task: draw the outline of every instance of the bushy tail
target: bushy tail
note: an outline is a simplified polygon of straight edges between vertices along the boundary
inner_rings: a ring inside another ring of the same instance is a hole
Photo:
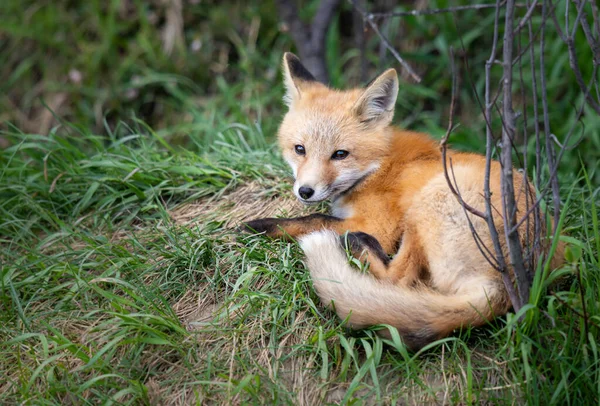
[[[454,329],[466,326],[483,324],[493,316],[495,311],[506,306],[500,286],[483,281],[484,285],[473,289],[472,293],[459,295],[444,295],[429,288],[406,288],[377,280],[373,276],[359,272],[350,266],[337,234],[331,231],[319,231],[301,238],[300,243],[306,255],[308,265],[316,291],[325,305],[333,305],[340,318],[349,320],[350,327],[358,329],[378,324],[388,324],[397,328],[405,343],[410,348],[416,350],[431,342],[444,337],[451,333]]]

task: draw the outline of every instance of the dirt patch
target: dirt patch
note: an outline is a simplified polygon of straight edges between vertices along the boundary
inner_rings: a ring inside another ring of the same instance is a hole
[[[205,198],[189,203],[184,204],[170,211],[170,215],[175,224],[185,227],[201,226],[211,221],[220,222],[223,229],[231,229],[237,227],[244,221],[257,218],[272,217],[293,217],[310,214],[315,211],[315,207],[306,207],[300,203],[289,189],[276,185],[255,181],[239,186],[230,192]],[[185,294],[173,307],[179,318],[190,331],[199,331],[215,322],[215,318],[223,309],[223,300],[205,287],[199,286]]]
[[[219,310],[222,305],[222,299],[215,297],[216,295],[209,290],[207,286],[200,286],[186,292],[172,307],[178,317],[183,323],[189,331],[200,330],[201,326],[207,323],[211,323],[217,315]]]
[[[314,208],[307,207],[301,204],[289,190],[269,188],[259,182],[251,182],[238,187],[228,194],[214,196],[182,205],[169,212],[170,216],[176,224],[188,226],[213,221],[223,222],[226,228],[237,226],[241,221],[257,218],[283,216],[291,217],[309,214],[314,212]]]

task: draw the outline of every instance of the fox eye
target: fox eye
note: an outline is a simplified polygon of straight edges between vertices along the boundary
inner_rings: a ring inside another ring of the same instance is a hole
[[[297,154],[302,156],[306,154],[306,151],[304,146],[300,145],[295,145],[294,147],[295,151]]]
[[[336,150],[331,157],[331,159],[338,160],[342,160],[346,158],[349,154],[349,152],[345,150]]]

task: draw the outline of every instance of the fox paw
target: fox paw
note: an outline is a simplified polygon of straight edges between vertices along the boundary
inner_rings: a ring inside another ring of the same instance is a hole
[[[255,234],[264,234],[272,236],[276,235],[279,228],[280,220],[275,218],[264,218],[262,219],[258,219],[243,223],[239,228],[239,231],[244,232]]]
[[[390,263],[390,259],[376,238],[369,234],[362,232],[353,232],[346,235],[339,236],[342,246],[346,246],[352,253],[355,258],[360,258],[363,251],[366,250],[372,255],[377,258],[386,266]]]

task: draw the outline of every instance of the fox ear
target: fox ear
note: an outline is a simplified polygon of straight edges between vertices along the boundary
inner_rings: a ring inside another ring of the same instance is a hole
[[[302,88],[308,84],[318,83],[314,77],[302,64],[297,56],[290,52],[286,52],[283,57],[283,64],[284,84],[286,89],[286,93],[284,96],[284,102],[289,106],[296,100],[300,98]]]
[[[353,107],[354,111],[362,123],[371,123],[379,125],[386,125],[390,123],[393,117],[395,104],[397,97],[399,88],[397,74],[395,69],[388,69],[368,85]]]

